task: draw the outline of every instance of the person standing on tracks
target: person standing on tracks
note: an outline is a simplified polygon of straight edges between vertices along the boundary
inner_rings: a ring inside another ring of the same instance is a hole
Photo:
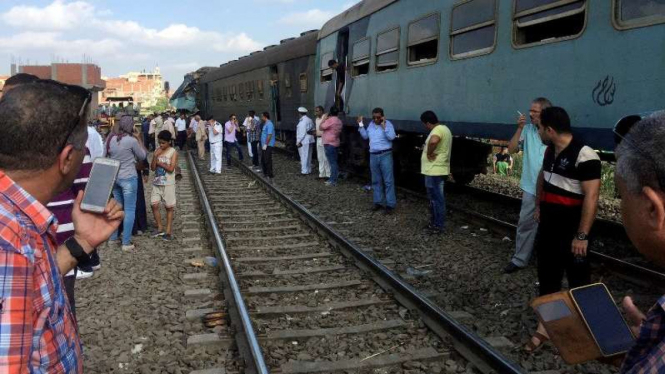
[[[393,124],[385,118],[384,112],[382,108],[375,108],[372,112],[372,120],[365,129],[362,116],[358,117],[359,132],[363,139],[369,139],[370,165],[372,179],[373,201],[373,211],[385,210],[387,214],[392,213],[396,206],[396,200],[393,164],[392,143],[396,136]]]
[[[156,139],[157,135],[163,128],[163,120],[162,115],[158,114],[159,113],[154,113],[153,118],[150,123],[149,132],[150,143],[146,145],[149,149],[156,150]]]
[[[338,149],[340,145],[340,135],[344,125],[338,117],[339,112],[336,106],[334,106],[329,109],[328,118],[320,125],[320,129],[323,131],[322,140],[324,145],[326,157],[330,165],[330,178],[325,183],[327,186],[336,187],[339,173],[337,160],[338,156]]]
[[[569,288],[576,288],[590,283],[590,267],[587,257],[589,234],[596,217],[600,186],[601,170],[600,158],[592,148],[584,145],[572,136],[570,118],[564,109],[559,107],[551,107],[543,110],[538,128],[541,139],[547,146],[542,168],[538,178],[535,219],[540,222],[535,247],[538,263],[539,296],[555,293],[561,291],[563,274],[566,274]],[[548,337],[543,325],[539,323],[537,331],[529,342],[527,350],[532,351],[539,347]]]
[[[175,169],[177,165],[178,155],[177,151],[171,146],[171,134],[165,130],[158,134],[158,149],[155,150],[150,168],[154,173],[153,186],[151,194],[151,205],[155,221],[158,227],[156,235],[166,241],[173,241],[172,228],[176,203],[176,188]],[[159,204],[163,202],[167,213],[166,230],[163,230]]]
[[[185,144],[187,140],[187,125],[184,111],[177,120],[175,124],[177,132],[177,145],[180,150],[184,150]]]
[[[224,124],[225,132],[225,136],[224,140],[225,146],[225,152],[227,163],[227,167],[231,167],[231,148],[237,149],[239,161],[242,162],[244,158],[239,142],[237,138],[237,134],[240,129],[238,123],[237,116],[233,114],[229,116],[229,120]]]
[[[261,140],[262,148],[261,157],[264,175],[267,179],[269,183],[272,183],[274,178],[272,160],[272,154],[275,143],[275,129],[273,124],[270,119],[270,115],[267,111],[262,114],[262,120],[263,124],[262,127]]]
[[[311,174],[312,146],[314,142],[313,136],[311,134],[315,129],[314,124],[311,119],[307,115],[307,109],[299,106],[298,111],[300,117],[296,133],[296,145],[298,148],[301,164],[301,175],[307,175]]]
[[[261,130],[260,119],[256,115],[255,111],[252,110],[248,112],[248,114],[243,124],[246,130],[248,142],[248,149],[252,152],[248,152],[252,160],[253,167],[255,171],[260,171],[259,156],[259,145],[261,134]]]
[[[620,141],[615,152],[617,159],[615,179],[621,198],[621,210],[624,226],[630,239],[640,253],[660,267],[665,267],[665,154],[661,151],[665,140],[665,111],[655,113],[636,124],[619,129],[615,133]],[[665,348],[665,294],[656,301],[646,315],[637,308],[630,297],[623,298],[623,307],[632,330],[637,339],[625,357],[620,373],[625,374],[660,373],[665,372],[664,352]]]
[[[542,168],[542,164],[546,147],[541,140],[538,130],[542,110],[553,106],[547,98],[538,98],[532,101],[529,112],[531,123],[527,123],[525,115],[519,115],[517,129],[510,141],[508,148],[510,155],[519,152],[521,146],[523,153],[523,162],[520,186],[523,191],[520,215],[515,241],[516,245],[515,253],[503,271],[508,274],[521,270],[527,266],[531,258],[538,229],[538,223],[534,218],[536,203],[536,187],[539,173]]]
[[[443,232],[445,228],[446,218],[446,206],[444,190],[444,184],[450,172],[450,161],[452,146],[452,134],[448,127],[440,123],[436,114],[432,111],[426,111],[420,116],[421,121],[429,132],[429,134],[425,142],[421,158],[421,172],[425,177],[425,185],[430,202],[431,219],[426,229],[435,234],[439,234]]]
[[[324,108],[321,106],[317,106],[315,110],[316,120],[315,118],[316,128],[316,145],[319,175],[319,179],[330,179],[330,165],[326,157],[324,145],[322,139],[323,132],[320,127],[323,122],[327,119]]]
[[[0,100],[0,174],[0,268],[4,270],[0,285],[0,373],[68,373],[79,374],[83,372],[83,359],[81,343],[70,304],[66,295],[62,275],[89,261],[89,254],[116,230],[123,218],[122,206],[113,200],[108,203],[104,214],[87,213],[80,209],[83,194],[80,190],[73,201],[71,216],[75,233],[59,246],[56,242],[58,223],[53,214],[44,206],[61,192],[69,189],[76,178],[85,156],[85,145],[87,137],[86,120],[90,102],[90,92],[80,87],[61,84],[50,80],[41,80],[15,87]],[[49,126],[35,126],[47,117]]]
[[[502,146],[500,152],[494,155],[493,160],[493,170],[494,174],[498,174],[502,176],[508,176],[513,168],[513,160],[508,151],[507,147]]]
[[[214,116],[210,115],[208,119],[207,127],[209,132],[208,137],[210,144],[210,158],[211,162],[210,171],[211,174],[221,174],[222,166],[223,130],[224,132],[222,125],[214,119]]]
[[[163,117],[163,123],[162,130],[165,130],[169,131],[172,135],[172,139],[175,140],[177,135],[175,128],[175,121],[170,115],[164,114]],[[159,133],[161,130],[155,134],[156,138],[156,145],[157,143],[157,137]]]
[[[197,114],[195,117],[196,123],[192,119],[192,123],[195,135],[195,141],[196,139],[199,160],[205,161],[205,143],[208,138],[207,131],[206,133],[207,127],[205,122],[201,120],[200,115]]]

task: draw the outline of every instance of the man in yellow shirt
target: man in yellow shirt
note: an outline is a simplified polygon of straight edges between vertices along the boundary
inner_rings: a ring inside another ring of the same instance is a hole
[[[430,206],[431,218],[427,228],[432,234],[441,234],[445,227],[446,209],[445,204],[444,183],[450,172],[450,160],[452,145],[452,134],[448,127],[440,123],[435,113],[431,111],[426,111],[421,116],[421,121],[430,132],[424,145],[421,160],[421,172],[425,177],[425,184],[430,202]]]

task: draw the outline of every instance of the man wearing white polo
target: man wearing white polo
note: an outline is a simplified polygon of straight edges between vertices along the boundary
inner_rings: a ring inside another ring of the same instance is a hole
[[[300,117],[299,122],[297,126],[296,143],[300,157],[301,163],[301,175],[309,175],[311,172],[312,148],[313,148],[314,140],[312,133],[315,129],[313,121],[307,116],[307,109],[301,106],[298,110]]]

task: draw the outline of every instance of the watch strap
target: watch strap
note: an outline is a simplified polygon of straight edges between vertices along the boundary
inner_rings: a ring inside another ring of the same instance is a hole
[[[85,265],[91,261],[90,257],[84,250],[74,237],[70,237],[64,243],[70,254],[73,257],[77,260],[79,266]]]

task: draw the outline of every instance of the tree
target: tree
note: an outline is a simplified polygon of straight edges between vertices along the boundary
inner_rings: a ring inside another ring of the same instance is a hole
[[[154,112],[160,113],[165,112],[168,108],[169,110],[169,102],[168,98],[164,97],[161,97],[157,99],[156,104],[152,107],[148,108],[149,113],[156,113]]]

